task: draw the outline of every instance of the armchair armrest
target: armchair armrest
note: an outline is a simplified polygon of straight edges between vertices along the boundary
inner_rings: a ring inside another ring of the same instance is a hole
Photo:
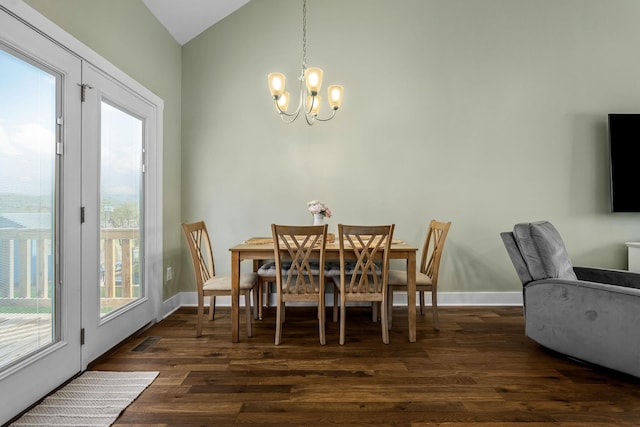
[[[587,281],[560,279],[545,279],[529,283],[524,289],[525,332],[527,336],[543,346],[571,357],[623,372],[640,378],[640,332],[637,327],[640,310],[640,289],[629,287]]]
[[[636,288],[640,289],[640,274],[623,270],[603,269],[599,268],[581,267],[574,267],[574,270],[579,280],[608,284],[632,288]]]

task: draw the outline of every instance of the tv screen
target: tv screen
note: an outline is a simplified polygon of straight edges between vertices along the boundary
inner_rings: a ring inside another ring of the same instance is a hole
[[[608,125],[610,156],[611,208],[613,212],[640,212],[640,114],[608,114]]]

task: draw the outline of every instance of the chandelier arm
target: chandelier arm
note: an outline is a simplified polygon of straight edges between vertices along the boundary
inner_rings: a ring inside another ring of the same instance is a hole
[[[291,114],[286,111],[281,109],[278,103],[276,98],[274,96],[274,104],[279,113],[280,113],[281,117],[285,123],[290,123],[295,120],[298,116],[302,108],[303,104],[304,95],[306,92],[306,88],[302,82],[302,78],[301,76],[299,92],[299,100],[297,108]],[[293,120],[285,120],[285,117],[293,117]]]
[[[335,114],[337,110],[338,109],[332,109],[332,112],[330,116],[326,118],[323,119],[316,116],[315,119],[315,120],[319,121],[324,122],[331,120],[333,117],[334,119]]]
[[[315,101],[315,100],[317,97],[317,95],[311,95],[311,104],[307,106],[305,101],[305,114],[309,115],[313,115],[311,114]],[[306,97],[305,95],[305,99],[306,101]],[[306,93],[305,94],[306,96]]]
[[[299,109],[291,113],[289,113],[283,110],[281,110],[276,99],[274,97],[274,105],[277,110],[282,118],[289,117],[296,116],[296,118],[299,113]],[[295,118],[292,120],[291,121],[295,120]]]
[[[316,117],[316,116],[308,114],[305,113],[305,119],[308,125],[313,125],[315,121]]]
[[[281,119],[283,122],[288,124],[291,123],[296,120],[299,114],[300,110],[297,110],[296,112],[288,114],[287,113],[283,113],[280,115]]]
[[[298,115],[301,109],[300,104],[296,109],[296,110],[291,113],[286,112],[288,111],[281,110],[278,104],[276,99],[274,99],[274,104],[280,115],[289,117]]]

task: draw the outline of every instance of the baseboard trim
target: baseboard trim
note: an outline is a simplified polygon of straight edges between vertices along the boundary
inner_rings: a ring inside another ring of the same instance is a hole
[[[522,292],[438,292],[438,306],[523,306],[523,297]],[[407,306],[407,297],[406,293],[396,293],[394,296],[394,306]],[[431,305],[431,299],[429,293],[425,297],[425,305]]]
[[[197,304],[197,298],[195,292],[189,293],[182,292],[177,294],[176,294],[163,302],[161,306],[161,312],[158,317],[161,319],[165,319],[174,312],[184,305],[183,298],[184,300],[184,294],[193,294],[194,298],[196,298],[196,306]]]
[[[438,306],[523,306],[523,297],[522,292],[440,292],[438,295]],[[162,319],[167,317],[178,309],[183,306],[197,306],[197,294],[194,292],[180,292],[162,303]],[[396,293],[394,296],[394,306],[407,306],[407,297],[405,293]],[[217,297],[217,305],[223,307],[231,305],[230,297]],[[333,297],[326,297],[327,305],[331,306],[333,301]],[[431,299],[427,294],[425,305],[431,305]],[[270,301],[272,306],[276,303],[273,294]],[[240,301],[241,306],[245,306],[242,297]]]

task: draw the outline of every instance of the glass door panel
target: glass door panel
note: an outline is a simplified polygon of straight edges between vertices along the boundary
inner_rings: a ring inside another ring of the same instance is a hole
[[[81,60],[6,11],[3,3],[0,7],[0,148],[0,350],[0,425],[5,423],[81,370],[80,309],[81,296],[80,155],[81,147],[80,100],[78,86],[81,81]]]
[[[101,231],[100,246],[100,315],[105,316],[143,296],[144,289],[141,282],[141,247],[140,243],[142,210],[142,175],[143,121],[103,100],[101,104],[100,171],[100,227]]]
[[[56,135],[57,131],[56,112],[57,87],[60,77],[8,51],[2,50],[0,44],[0,369],[5,367],[59,340],[60,334],[56,327],[57,297],[55,289],[56,267],[56,200],[57,174]]]
[[[145,163],[146,148],[150,143],[154,121],[154,110],[146,100],[86,61],[83,65],[83,81],[87,86],[83,108],[83,163],[82,196],[85,215],[82,237],[84,258],[82,269],[82,319],[84,342],[82,349],[82,362],[89,363],[137,330],[154,321],[153,292],[149,292],[147,287],[148,267],[144,257],[150,252],[144,248],[148,234],[143,232],[146,223],[144,206],[148,184]]]

